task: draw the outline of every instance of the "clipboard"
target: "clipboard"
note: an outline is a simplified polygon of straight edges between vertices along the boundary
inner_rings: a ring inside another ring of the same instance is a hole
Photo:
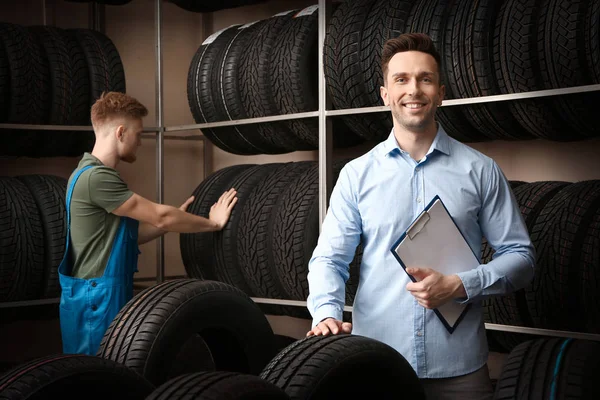
[[[479,260],[468,244],[440,198],[437,194],[390,249],[404,270],[410,267],[431,268],[446,275],[455,274],[479,267]],[[452,334],[472,304],[461,304],[454,301],[450,301],[445,304],[433,310],[448,331]],[[410,279],[416,283],[416,278],[407,273]]]

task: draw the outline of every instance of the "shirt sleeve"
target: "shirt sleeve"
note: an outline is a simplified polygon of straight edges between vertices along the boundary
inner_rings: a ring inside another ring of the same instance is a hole
[[[496,163],[492,162],[491,172],[483,196],[482,206],[479,217],[479,221],[482,233],[495,251],[492,261],[473,270],[464,272],[458,274],[465,288],[468,297],[460,302],[469,302],[481,296],[502,295],[526,287],[533,278],[535,259],[535,252],[517,202],[507,180]]]
[[[352,190],[351,180],[346,166],[342,170],[331,195],[329,208],[323,223],[317,245],[309,262],[308,280],[309,284],[309,295],[307,301],[308,308],[313,318],[312,326],[329,317],[342,320],[345,301],[345,284],[349,277],[349,265],[354,257],[357,245],[359,244],[362,228],[361,218],[358,210],[356,197]]]
[[[97,206],[102,208],[110,214],[133,195],[133,193],[122,179],[116,170],[106,167],[96,167],[91,170],[89,181],[89,194],[91,202]]]

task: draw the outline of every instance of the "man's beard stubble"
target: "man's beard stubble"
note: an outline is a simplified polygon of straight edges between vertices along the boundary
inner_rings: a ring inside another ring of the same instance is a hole
[[[396,123],[408,130],[413,131],[424,131],[428,127],[431,122],[430,116],[431,112],[428,112],[423,118],[416,120],[412,121],[408,118],[404,118],[398,110],[392,107],[392,115]]]

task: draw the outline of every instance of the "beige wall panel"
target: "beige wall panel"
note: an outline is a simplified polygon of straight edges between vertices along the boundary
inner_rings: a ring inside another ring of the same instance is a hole
[[[43,24],[43,0],[24,0],[22,1],[6,1],[0,2],[0,21],[5,22],[23,25],[39,25]]]
[[[156,126],[156,64],[155,41],[155,0],[136,0],[124,6],[106,8],[106,34],[112,39],[120,53],[124,65],[127,82],[127,92],[141,101],[148,107],[149,113],[144,126]],[[163,56],[163,103],[165,124],[189,124],[194,123],[187,101],[187,74],[190,62],[202,40],[202,20],[199,14],[191,13],[169,3],[163,2],[162,46]],[[203,178],[202,143],[197,141],[178,141],[164,140],[164,203],[178,206],[186,200]],[[136,193],[156,201],[156,140],[144,139],[135,164],[118,166],[124,179]],[[165,275],[181,275],[185,273],[179,249],[179,234],[169,232],[165,237]],[[156,241],[141,245],[138,277],[154,277],[157,271]]]
[[[90,27],[91,21],[90,17],[91,7],[89,3],[74,3],[61,0],[46,0],[46,17],[47,25],[56,26],[65,29],[70,29],[81,28],[86,29]],[[32,3],[42,3],[38,0]],[[35,9],[41,9],[38,5]]]
[[[137,0],[122,6],[105,6],[105,34],[112,40],[119,52],[125,70],[127,93],[141,101],[148,108],[149,114],[144,120],[144,126],[156,126],[156,104],[155,49],[155,38],[154,31],[155,21],[154,2],[150,0]]]
[[[488,143],[474,143],[470,146],[493,158],[499,165],[508,179],[525,181],[560,180],[571,182],[586,180],[600,179],[600,158],[598,154],[600,147],[600,139],[563,143],[541,140],[521,141],[517,142],[501,141],[496,141]]]

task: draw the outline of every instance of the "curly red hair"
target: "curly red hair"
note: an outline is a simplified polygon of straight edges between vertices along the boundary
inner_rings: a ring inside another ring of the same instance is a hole
[[[95,102],[91,109],[91,121],[93,126],[98,126],[103,124],[107,119],[111,119],[117,117],[126,117],[140,119],[148,115],[148,109],[136,99],[124,93],[116,92],[103,92],[101,96]]]

